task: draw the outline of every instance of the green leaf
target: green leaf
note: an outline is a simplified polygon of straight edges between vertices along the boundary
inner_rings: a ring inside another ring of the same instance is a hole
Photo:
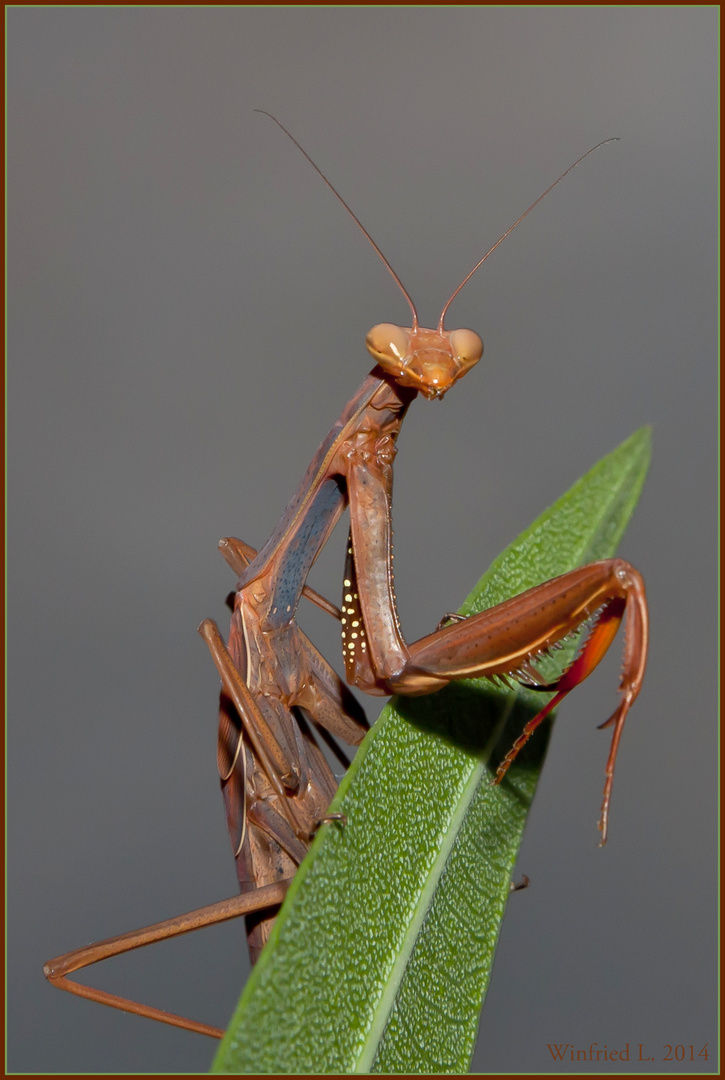
[[[491,787],[492,771],[546,697],[520,689],[509,693],[480,680],[453,684],[433,696],[392,700],[360,747],[331,807],[347,816],[347,825],[323,825],[295,878],[266,949],[255,967],[215,1061],[214,1071],[238,1073],[454,1073],[468,1070],[516,856],[549,738],[550,722],[542,723],[499,787]],[[497,559],[461,609],[464,615],[479,611],[582,563],[612,556],[639,496],[649,460],[651,431],[643,427],[598,464]]]

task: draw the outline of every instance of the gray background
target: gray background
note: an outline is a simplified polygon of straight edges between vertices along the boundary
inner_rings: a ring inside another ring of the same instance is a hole
[[[207,614],[225,622],[224,597],[234,581],[215,546],[229,532],[258,544],[267,537],[321,438],[370,365],[362,339],[375,321],[407,319],[407,309],[377,258],[300,155],[254,107],[276,111],[326,171],[385,250],[430,322],[469,267],[530,202],[585,149],[611,134],[623,140],[589,158],[503,245],[455,303],[449,324],[476,327],[487,342],[483,364],[441,405],[417,404],[405,424],[396,465],[396,578],[403,628],[411,641],[459,603],[493,556],[587,468],[644,422],[655,425],[651,478],[621,550],[646,576],[651,607],[652,645],[648,680],[625,731],[616,780],[609,846],[598,850],[596,826],[608,738],[594,729],[613,709],[620,651],[562,710],[519,860],[532,888],[511,898],[473,1064],[480,1070],[552,1071],[549,1043],[644,1048],[648,1071],[715,1069],[715,610],[717,11],[712,7],[191,9],[16,8],[9,11],[9,824],[9,1068],[30,1071],[194,1071],[208,1068],[211,1042],[55,992],[42,978],[41,963],[66,949],[233,894],[235,879],[215,772],[216,674],[195,627]],[[242,926],[231,924],[110,963],[94,974],[98,984],[223,1026],[247,971]],[[335,599],[340,589],[343,530],[314,571],[313,582]],[[329,657],[338,656],[337,630],[305,607],[302,622]],[[665,1044],[710,1045],[710,1062],[662,1064]]]

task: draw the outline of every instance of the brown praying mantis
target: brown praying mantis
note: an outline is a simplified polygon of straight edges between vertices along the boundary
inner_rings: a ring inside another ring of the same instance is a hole
[[[250,953],[254,962],[267,938],[277,909],[320,824],[340,815],[325,816],[337,783],[313,733],[358,745],[369,725],[351,692],[296,624],[296,610],[303,594],[340,621],[346,681],[371,695],[434,693],[452,680],[483,677],[506,679],[554,695],[525,727],[499,765],[493,783],[500,783],[521,748],[545,717],[598,665],[625,619],[625,640],[618,707],[602,727],[613,727],[599,823],[602,845],[606,840],[616,756],[626,716],[641,688],[647,655],[648,619],[643,579],[629,563],[615,558],[580,567],[467,619],[447,615],[435,631],[409,645],[401,633],[393,585],[391,500],[396,440],[408,407],[419,394],[429,400],[441,399],[482,357],[482,339],[470,329],[446,330],[444,321],[452,301],[498,246],[570,171],[603,143],[581,156],[516,220],[476,264],[446,302],[435,329],[420,326],[415,305],[387,259],[351,209],[293,136],[272,117],[313,166],[368,239],[399,287],[411,310],[410,327],[381,323],[368,332],[365,345],[376,363],[322,442],[269,540],[259,552],[232,537],[219,542],[223,555],[237,575],[229,639],[226,646],[214,622],[206,619],[200,626],[222,681],[218,741],[218,763],[241,894],[203,909],[66,954],[46,964],[45,973],[53,984],[94,1000],[204,1034],[220,1037],[221,1030],[76,983],[67,976],[99,959],[245,913]],[[306,586],[309,570],[347,507],[350,521],[341,610]],[[577,655],[554,682],[543,682],[536,663],[585,627]]]

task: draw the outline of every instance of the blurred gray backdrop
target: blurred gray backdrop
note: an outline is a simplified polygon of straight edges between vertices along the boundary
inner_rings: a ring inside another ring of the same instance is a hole
[[[652,643],[648,678],[625,731],[615,785],[609,845],[600,851],[596,826],[609,736],[594,729],[613,709],[619,654],[562,708],[519,860],[532,885],[509,904],[474,1060],[477,1071],[581,1071],[581,1065],[553,1062],[549,1044],[631,1049],[630,1070],[716,1070],[716,240],[718,12],[715,7],[431,7],[400,8],[11,8],[8,23],[9,341],[9,1068],[30,1072],[202,1071],[212,1059],[212,1042],[56,992],[42,978],[43,961],[66,950],[233,894],[236,882],[215,770],[217,676],[195,627],[205,615],[226,621],[223,601],[234,580],[215,548],[223,534],[264,542],[323,435],[371,365],[362,341],[373,322],[407,320],[407,308],[373,252],[301,156],[255,106],[277,113],[330,176],[381,245],[430,322],[468,269],[516,217],[582,152],[608,135],[622,139],[588,159],[513,234],[456,301],[449,322],[479,329],[487,345],[482,365],[441,405],[417,404],[405,424],[396,465],[396,578],[403,629],[414,640],[457,606],[496,553],[590,466],[644,422],[655,426],[650,480],[620,552],[644,573],[651,603]],[[223,1026],[247,975],[243,927],[230,924],[109,963],[92,974],[98,985]],[[315,569],[312,583],[334,598],[339,593],[344,527]],[[339,659],[338,631],[306,604],[301,621],[328,656]],[[663,1064],[667,1045],[694,1046],[695,1062]]]

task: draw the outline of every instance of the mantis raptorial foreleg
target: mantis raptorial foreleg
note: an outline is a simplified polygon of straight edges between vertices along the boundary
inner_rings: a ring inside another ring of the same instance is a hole
[[[367,345],[383,369],[397,372],[396,381],[383,379],[369,397],[367,410],[361,411],[356,429],[340,439],[328,469],[345,478],[351,521],[343,596],[343,648],[347,681],[370,693],[414,695],[433,692],[454,679],[505,676],[527,683],[538,682],[534,662],[590,620],[594,623],[580,656],[552,685],[538,687],[558,692],[530,723],[500,766],[495,782],[500,782],[519,749],[545,716],[596,667],[611,643],[626,611],[626,635],[619,708],[606,724],[614,725],[599,826],[602,844],[606,841],[613,775],[619,741],[628,710],[640,691],[646,663],[648,624],[644,584],[637,570],[622,560],[608,560],[572,570],[486,612],[453,623],[410,645],[404,641],[397,614],[392,573],[392,494],[394,445],[409,399],[403,389],[413,382],[430,396],[440,397],[470,364],[479,347],[473,342],[473,352],[461,359],[451,333],[382,326],[371,331]]]
[[[506,676],[539,690],[556,692],[554,696],[527,725],[499,766],[494,783],[500,783],[521,748],[544,718],[594,670],[608,649],[625,617],[625,646],[620,685],[620,705],[601,727],[614,726],[605,773],[605,785],[600,819],[601,843],[606,842],[612,785],[618,747],[628,710],[640,691],[645,671],[648,634],[648,614],[643,581],[637,570],[623,560],[613,559],[583,566],[531,589],[492,609],[453,623],[410,645],[403,665],[397,673],[386,675],[384,683],[390,692],[411,695],[432,692],[452,679]],[[591,619],[593,623],[577,657],[553,683],[543,684],[534,664]],[[364,672],[359,678],[362,683],[375,674],[374,633],[366,632],[372,667],[365,669],[365,661],[358,665]],[[359,625],[366,626],[365,611],[369,598],[359,584],[353,595],[359,598]],[[394,613],[394,593],[384,588],[375,609],[379,612],[384,596]],[[348,559],[349,581],[357,581]],[[357,511],[351,500],[351,516]]]

